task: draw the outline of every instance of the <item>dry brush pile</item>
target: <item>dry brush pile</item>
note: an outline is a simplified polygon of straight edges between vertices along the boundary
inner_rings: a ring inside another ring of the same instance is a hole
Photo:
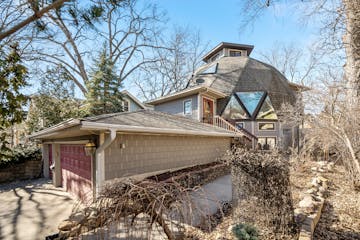
[[[201,222],[211,223],[211,216],[207,216],[193,204],[192,192],[202,189],[200,186],[228,172],[228,166],[221,164],[207,166],[203,169],[190,169],[190,172],[182,171],[176,173],[160,175],[142,180],[127,179],[125,180],[114,180],[106,184],[95,202],[84,209],[75,211],[67,222],[63,226],[62,231],[60,231],[60,238],[77,237],[82,236],[82,239],[86,239],[86,236],[92,235],[102,239],[120,238],[121,239],[184,239],[184,235],[195,214],[203,216],[209,219]]]
[[[234,213],[234,222],[250,224],[256,225],[265,237],[268,233],[274,235],[277,239],[286,238],[292,239],[295,229],[292,198],[290,186],[289,163],[279,152],[260,152],[237,149],[227,156],[226,160],[232,167],[233,189]]]

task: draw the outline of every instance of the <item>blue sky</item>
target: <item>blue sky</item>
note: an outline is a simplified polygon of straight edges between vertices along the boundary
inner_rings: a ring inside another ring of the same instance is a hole
[[[175,26],[187,26],[190,28],[194,28],[200,31],[203,41],[209,43],[209,49],[213,48],[221,42],[231,42],[255,45],[255,48],[251,56],[258,59],[258,52],[264,52],[269,49],[274,47],[274,44],[278,42],[283,43],[294,43],[298,48],[305,47],[311,44],[316,37],[316,29],[313,23],[306,26],[299,25],[299,13],[294,12],[294,8],[290,7],[288,2],[284,4],[280,4],[275,8],[270,8],[250,27],[246,29],[240,29],[241,23],[243,17],[241,4],[243,0],[228,0],[224,1],[206,0],[152,0],[151,2],[158,5],[160,11],[165,11],[168,20],[167,27],[169,31]],[[125,82],[124,87],[135,95],[137,95],[136,89],[132,87],[130,82]],[[27,90],[35,92],[39,84],[35,84]],[[82,97],[81,93],[77,92],[77,97]]]
[[[169,19],[168,26],[176,25],[193,27],[199,29],[204,40],[210,42],[210,48],[215,46],[221,41],[249,44],[255,45],[254,58],[257,51],[265,51],[273,46],[275,42],[294,43],[300,47],[309,45],[313,40],[317,30],[309,25],[304,26],[299,23],[299,15],[290,7],[288,3],[279,5],[275,8],[269,8],[267,12],[259,18],[253,26],[245,30],[240,28],[242,17],[242,9],[241,4],[243,0],[228,0],[224,1],[206,0],[155,0],[159,8],[166,11]]]

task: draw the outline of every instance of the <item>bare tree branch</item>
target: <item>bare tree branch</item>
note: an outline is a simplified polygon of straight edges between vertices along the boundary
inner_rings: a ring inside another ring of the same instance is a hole
[[[23,28],[32,22],[33,22],[41,18],[45,14],[51,10],[54,9],[61,7],[65,2],[69,1],[71,0],[56,0],[56,1],[45,7],[40,10],[34,11],[34,14],[26,19],[22,21],[14,26],[10,27],[10,29],[0,32],[0,41]],[[30,4],[33,1],[29,1]]]

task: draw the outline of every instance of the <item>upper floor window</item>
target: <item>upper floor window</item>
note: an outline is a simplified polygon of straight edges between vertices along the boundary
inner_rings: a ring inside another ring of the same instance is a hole
[[[122,105],[123,109],[123,111],[126,112],[130,111],[129,110],[129,101],[125,100],[124,99],[122,103],[123,107]]]
[[[231,58],[232,57],[237,57],[242,55],[241,52],[242,51],[230,50],[229,54]]]
[[[184,105],[183,108],[184,115],[192,115],[192,101],[190,98],[189,100],[185,100],[183,104]]]
[[[258,127],[260,127],[257,129],[262,130],[275,130],[275,124],[273,123],[259,123]]]

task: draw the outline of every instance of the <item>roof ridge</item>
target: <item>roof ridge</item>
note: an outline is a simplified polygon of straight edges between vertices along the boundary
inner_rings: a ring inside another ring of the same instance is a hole
[[[150,111],[146,109],[140,109],[140,110],[129,112],[131,111],[121,112],[111,113],[98,115],[84,118],[82,118],[80,119],[85,121],[89,120],[98,120],[105,119],[111,117],[120,115],[124,115],[136,112],[146,111]]]

